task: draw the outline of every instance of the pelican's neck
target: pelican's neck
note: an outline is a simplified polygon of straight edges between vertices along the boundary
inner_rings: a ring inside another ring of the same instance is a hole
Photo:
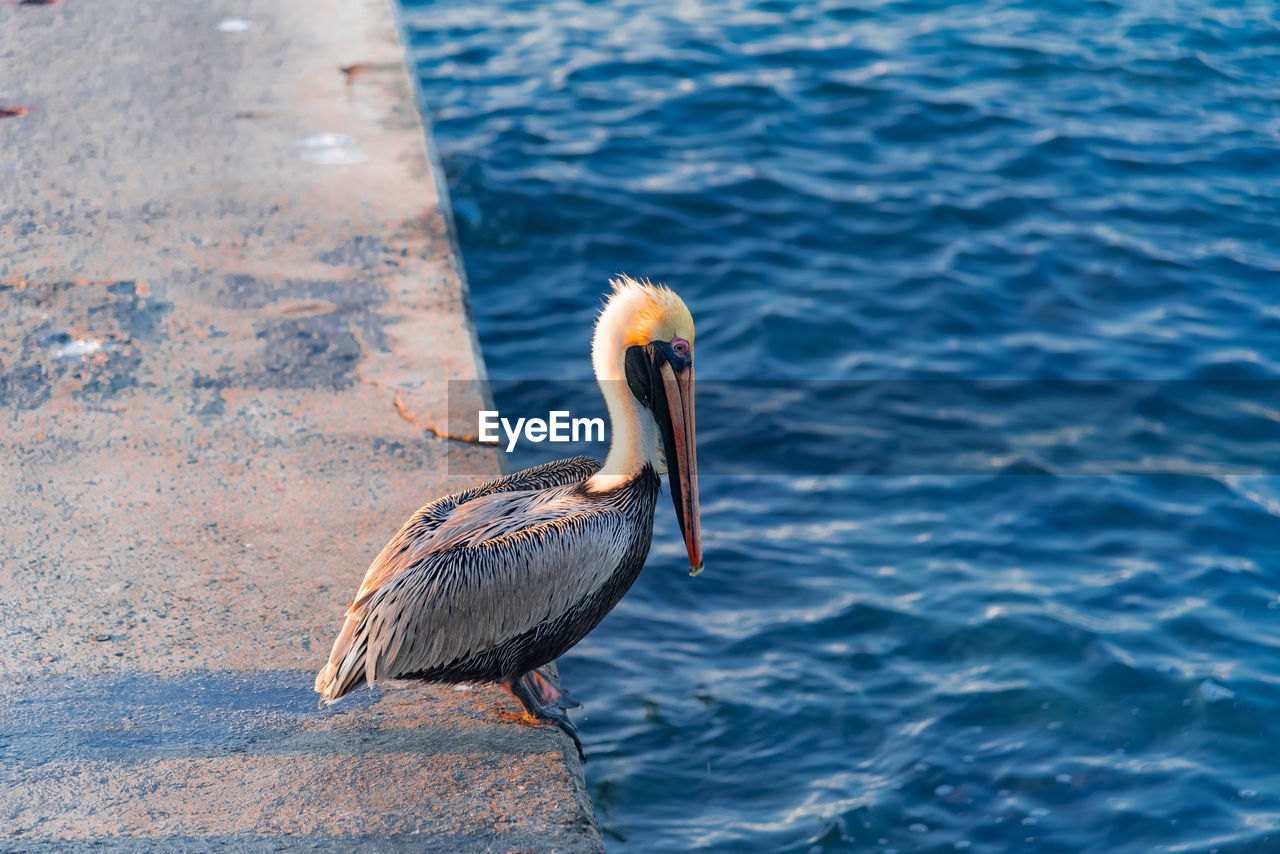
[[[594,487],[605,489],[618,486],[635,478],[647,464],[660,473],[662,469],[657,453],[658,441],[656,422],[635,398],[624,379],[619,377],[601,381],[600,385],[604,394],[611,422],[611,440],[610,449],[602,468],[591,480]]]
[[[633,320],[635,309],[625,295],[612,298],[598,321],[592,348],[593,366],[607,406],[611,423],[611,446],[603,468],[587,482],[595,489],[611,489],[633,480],[647,464],[657,473],[663,470],[658,448],[657,425],[652,415],[632,394],[625,377],[626,327]]]

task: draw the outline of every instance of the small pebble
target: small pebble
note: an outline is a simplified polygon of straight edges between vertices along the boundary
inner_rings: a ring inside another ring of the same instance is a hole
[[[941,784],[934,789],[934,794],[939,797],[947,797],[955,791],[955,787],[948,784]]]
[[[305,148],[321,148],[351,146],[355,145],[355,140],[350,136],[334,133],[320,133],[296,140],[296,144]]]
[[[333,147],[304,151],[301,156],[307,161],[322,165],[347,165],[359,163],[368,160],[368,155],[361,149],[353,147]]]
[[[250,31],[253,27],[252,23],[246,19],[238,18],[229,18],[221,21],[217,24],[216,29],[221,32],[237,33]]]
[[[55,350],[54,355],[59,358],[77,358],[93,354],[109,348],[105,346],[105,342],[98,339],[74,339]]]

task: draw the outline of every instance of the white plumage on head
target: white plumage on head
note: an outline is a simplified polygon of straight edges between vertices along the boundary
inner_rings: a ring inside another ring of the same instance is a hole
[[[622,274],[610,281],[613,291],[598,316],[592,346],[593,367],[611,418],[612,432],[610,451],[601,472],[590,480],[594,488],[608,488],[635,474],[646,462],[659,472],[665,471],[665,462],[659,446],[657,426],[651,413],[639,404],[626,384],[625,361],[627,348],[680,337],[693,344],[694,330],[692,318],[682,299],[669,288]]]

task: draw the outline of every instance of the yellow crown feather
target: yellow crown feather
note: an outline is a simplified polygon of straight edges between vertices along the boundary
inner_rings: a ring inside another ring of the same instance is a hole
[[[694,325],[691,314],[679,296],[665,285],[656,285],[647,279],[638,281],[624,274],[610,281],[614,289],[614,298],[639,294],[643,300],[632,324],[628,327],[625,338],[625,346],[644,345],[656,340],[669,341],[676,337],[684,338],[692,345],[694,338]]]

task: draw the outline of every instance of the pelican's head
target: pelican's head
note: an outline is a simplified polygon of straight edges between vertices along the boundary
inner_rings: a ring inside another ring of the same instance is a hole
[[[695,333],[692,317],[681,298],[668,288],[623,276],[611,281],[614,290],[598,320],[593,346],[593,363],[613,416],[614,443],[606,469],[616,455],[627,455],[630,449],[665,462],[673,501],[690,560],[690,573],[696,575],[702,571],[695,435],[693,350]],[[621,411],[634,412],[643,429],[626,436],[629,426],[618,416]],[[645,434],[652,436],[651,445],[660,444],[661,452],[655,447],[628,449],[626,443],[640,444]],[[631,397],[632,406],[615,405],[616,398]]]

